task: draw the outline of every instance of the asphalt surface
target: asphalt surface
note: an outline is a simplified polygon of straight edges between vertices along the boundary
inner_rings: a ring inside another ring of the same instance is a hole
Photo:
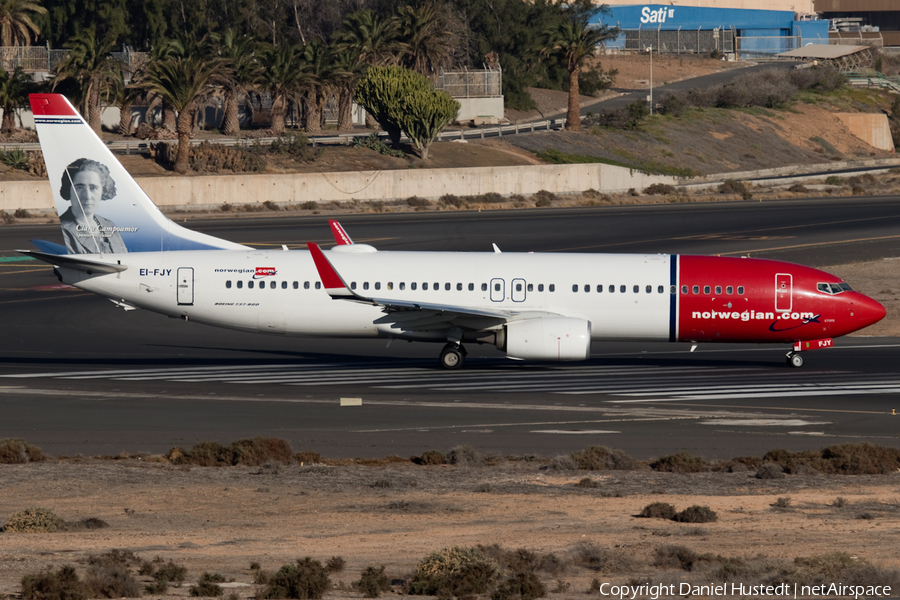
[[[563,364],[516,363],[488,346],[471,346],[465,370],[447,373],[436,369],[437,345],[348,340],[323,340],[271,337],[200,326],[141,311],[123,312],[104,299],[58,286],[48,266],[18,259],[13,251],[34,238],[60,241],[57,226],[14,225],[0,228],[0,304],[4,316],[0,350],[0,437],[22,437],[56,455],[159,452],[209,439],[225,442],[254,435],[276,436],[329,457],[408,455],[465,444],[489,453],[551,456],[597,444],[620,448],[642,459],[687,450],[712,458],[759,455],[772,448],[809,449],[836,443],[867,441],[900,447],[900,417],[891,414],[900,399],[900,339],[843,338],[831,349],[810,353],[802,370],[784,366],[784,346],[701,346],[693,353],[683,344],[595,344],[590,362]],[[504,251],[639,252],[745,255],[788,260],[814,266],[900,256],[900,198],[892,197],[547,210],[359,215],[340,218],[353,239],[386,250],[489,251],[494,242]],[[326,216],[284,216],[210,219],[187,222],[190,228],[258,247],[301,247],[305,241],[330,242]],[[341,406],[341,398],[362,398],[362,406]]]

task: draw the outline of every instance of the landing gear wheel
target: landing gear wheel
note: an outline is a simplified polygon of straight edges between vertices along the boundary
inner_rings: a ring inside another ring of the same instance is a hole
[[[802,357],[799,353],[791,353],[787,355],[787,364],[794,368],[799,368],[803,366],[804,361]]]
[[[461,368],[465,359],[466,353],[463,347],[458,344],[448,343],[442,350],[439,358],[440,366],[445,369],[452,370]]]

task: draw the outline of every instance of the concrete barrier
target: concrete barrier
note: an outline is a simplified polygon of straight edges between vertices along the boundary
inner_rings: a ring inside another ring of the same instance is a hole
[[[284,203],[403,199],[414,196],[436,199],[446,194],[461,196],[497,193],[506,196],[514,194],[531,195],[543,189],[558,194],[576,193],[591,189],[603,192],[626,191],[631,188],[639,190],[655,183],[678,184],[681,180],[670,176],[650,175],[625,168],[601,164],[579,164],[575,165],[547,165],[445,169],[420,169],[318,173],[144,177],[135,179],[159,207],[170,208],[206,208],[219,206],[225,203],[236,205],[268,202]],[[5,182],[0,187],[0,209],[9,211],[21,208],[38,211],[53,210],[53,204],[49,182],[37,181]]]
[[[887,115],[883,114],[851,113],[836,113],[836,117],[845,124],[853,135],[875,148],[892,152],[895,151]]]

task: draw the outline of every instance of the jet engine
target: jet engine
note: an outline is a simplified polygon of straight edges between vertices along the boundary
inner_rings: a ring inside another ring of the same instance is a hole
[[[497,347],[512,357],[525,359],[559,361],[578,361],[585,360],[590,356],[591,334],[591,323],[583,319],[564,317],[543,317],[509,322],[497,336]]]

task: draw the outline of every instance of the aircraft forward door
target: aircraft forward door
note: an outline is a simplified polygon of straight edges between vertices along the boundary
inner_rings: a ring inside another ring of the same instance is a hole
[[[490,300],[496,302],[501,302],[505,300],[505,279],[496,278],[491,280],[490,285]]]
[[[526,283],[524,279],[518,278],[511,281],[511,299],[515,302],[523,302],[526,298]]]
[[[780,273],[776,274],[775,309],[778,312],[789,312],[792,308],[792,275]]]
[[[194,285],[194,269],[190,267],[177,268],[177,305],[192,305],[194,297],[193,289]]]

